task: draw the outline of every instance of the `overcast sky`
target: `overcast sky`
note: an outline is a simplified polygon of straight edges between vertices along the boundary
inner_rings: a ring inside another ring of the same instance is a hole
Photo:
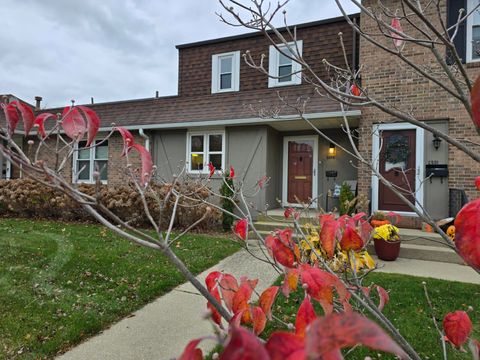
[[[154,96],[156,89],[163,95],[173,95],[177,93],[177,67],[178,55],[174,45],[243,33],[246,29],[230,27],[220,22],[215,13],[222,10],[217,0],[9,0],[0,0],[1,16],[0,45],[0,94],[13,94],[33,104],[35,95],[43,96],[43,105],[48,107],[68,105],[71,98],[78,103],[87,103],[92,96],[98,102],[150,97]],[[289,24],[293,24],[323,19],[341,15],[333,0],[291,0],[286,9]],[[347,1],[343,1],[349,12],[355,12],[355,8]],[[283,20],[278,16],[277,25]]]

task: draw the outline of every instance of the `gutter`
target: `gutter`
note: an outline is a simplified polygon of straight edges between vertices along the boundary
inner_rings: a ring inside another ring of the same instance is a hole
[[[145,133],[143,128],[139,128],[139,135],[145,139],[145,147],[147,151],[150,151],[150,137],[147,135]]]
[[[123,127],[129,130],[139,130],[172,129],[179,129],[195,127],[220,126],[241,125],[263,124],[287,121],[302,120],[297,116],[291,114],[268,119],[264,118],[245,118],[239,119],[217,120],[194,121],[158,124],[136,125],[124,125]],[[327,118],[334,118],[343,117],[343,111],[333,111],[331,112],[327,112],[304,114],[305,118],[312,120]],[[361,110],[350,110],[345,112],[346,117],[361,117]],[[111,127],[100,127],[98,131],[109,131],[113,128]]]

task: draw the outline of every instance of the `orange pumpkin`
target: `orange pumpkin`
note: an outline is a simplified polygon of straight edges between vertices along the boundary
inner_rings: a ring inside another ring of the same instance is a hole
[[[455,240],[455,227],[454,225],[450,225],[447,229],[446,233],[449,238],[453,241]]]
[[[390,221],[386,219],[384,220],[380,220],[372,219],[371,222],[372,227],[376,228],[377,227],[388,224],[392,223]]]

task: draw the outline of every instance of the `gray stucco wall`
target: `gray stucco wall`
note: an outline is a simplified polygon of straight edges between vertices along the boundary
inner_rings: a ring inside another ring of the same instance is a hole
[[[235,168],[236,178],[244,183],[245,195],[253,195],[256,191],[256,184],[261,177],[267,174],[266,166],[267,160],[267,126],[244,126],[240,127],[225,127],[226,148],[225,161],[226,169],[230,169],[230,164]],[[186,153],[187,129],[182,130],[165,130],[154,132],[152,136],[153,159],[157,167],[157,176],[166,181],[171,181],[174,174],[180,173],[186,162]],[[270,200],[274,191],[268,187],[265,191],[261,191],[249,199],[256,208],[263,209],[265,204],[265,192],[269,192]],[[218,192],[222,182],[220,175],[214,175],[211,180],[212,191]],[[192,174],[191,177],[197,177],[197,174]],[[195,131],[202,131],[202,129],[195,129]]]
[[[424,202],[427,212],[436,220],[448,217],[449,193],[449,189],[448,178],[432,178],[426,180],[424,183]],[[425,131],[425,141],[424,143],[425,165],[431,162],[438,162],[438,164],[448,164],[448,144],[444,141],[441,142],[437,151],[433,145],[433,134],[429,132]],[[429,121],[428,124],[445,133],[448,133],[448,121]]]
[[[246,195],[256,195],[248,199],[257,210],[278,208],[282,197],[283,175],[283,145],[285,136],[308,135],[315,134],[311,132],[279,132],[265,124],[257,126],[241,126],[225,128],[226,144],[226,168],[234,166],[237,179],[242,180]],[[157,131],[152,135],[154,161],[157,166],[157,173],[163,180],[171,181],[173,174],[178,174],[186,163],[186,148],[187,130],[170,130],[168,131]],[[357,180],[357,174],[354,159],[337,147],[336,159],[327,159],[328,142],[319,137],[318,160],[318,185],[319,207],[326,208],[326,192],[346,180]],[[340,129],[323,131],[334,140],[349,149],[351,148],[347,139]],[[256,192],[258,179],[266,175],[271,179],[263,191]],[[218,191],[222,180],[219,176],[214,176],[211,181],[212,190]],[[327,179],[324,173],[328,170],[335,170],[339,173],[336,179]],[[329,199],[329,210],[338,205],[338,201]]]

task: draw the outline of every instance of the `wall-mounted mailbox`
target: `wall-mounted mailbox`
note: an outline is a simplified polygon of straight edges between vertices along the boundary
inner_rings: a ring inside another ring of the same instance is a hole
[[[427,178],[430,178],[430,181],[435,177],[443,178],[448,177],[449,173],[448,169],[448,165],[444,164],[427,164],[426,167],[426,174],[425,174]],[[443,179],[441,179],[442,181],[443,183]]]
[[[327,170],[325,174],[326,177],[329,178],[336,178],[338,174],[339,173],[335,170]]]

